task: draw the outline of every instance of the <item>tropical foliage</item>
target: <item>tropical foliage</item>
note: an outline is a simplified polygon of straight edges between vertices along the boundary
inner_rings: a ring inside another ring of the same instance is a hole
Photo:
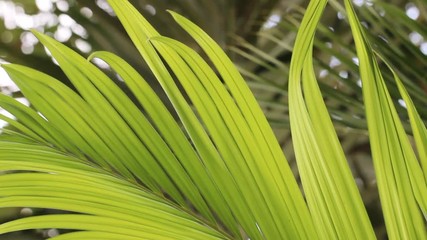
[[[425,96],[425,82],[422,71],[426,58],[427,48],[420,51],[421,46],[427,46],[423,39],[426,39],[426,16],[422,10],[425,4],[420,2],[403,4],[392,1],[376,1],[370,4],[365,1],[353,1],[358,3],[354,10],[357,11],[373,49],[384,57],[399,74],[421,115],[425,122],[427,118],[424,106],[427,104]],[[319,24],[314,42],[313,63],[323,95],[334,121],[344,126],[348,126],[354,129],[367,129],[365,116],[357,56],[349,26],[345,20],[343,1],[331,1],[325,9]],[[287,126],[288,122],[287,95],[288,78],[281,78],[277,76],[289,76],[289,66],[295,38],[294,34],[298,29],[305,10],[299,5],[292,5],[287,8],[275,10],[271,15],[277,22],[268,24],[257,33],[258,39],[255,43],[239,38],[239,45],[230,47],[230,51],[242,57],[235,60],[239,65],[239,69],[245,77],[263,108],[267,117],[274,127]],[[392,74],[387,70],[388,66],[380,61],[379,66],[383,71],[383,75],[406,129],[410,130],[409,123],[405,121],[408,117]],[[405,11],[415,10],[415,15],[408,16]]]
[[[38,39],[49,51],[73,85],[76,91],[47,74],[16,64],[2,65],[31,104],[28,108],[10,96],[0,95],[0,105],[16,118],[0,117],[9,123],[0,136],[0,169],[4,174],[0,176],[0,206],[4,208],[17,207],[49,208],[65,211],[60,213],[18,219],[0,225],[0,234],[27,229],[57,228],[70,230],[51,239],[376,239],[375,233],[316,80],[313,56],[316,30],[326,4],[326,0],[311,1],[299,26],[289,71],[288,95],[289,119],[302,191],[264,114],[253,94],[237,69],[218,44],[197,26],[179,14],[171,12],[172,18],[198,43],[203,55],[178,41],[160,35],[128,1],[109,0],[111,5],[139,53],[162,87],[173,107],[171,112],[136,69],[117,55],[107,52],[95,52],[87,59],[48,36],[34,31]],[[427,129],[389,57],[372,49],[372,40],[357,18],[351,2],[347,0],[344,4],[346,16],[351,27],[358,59],[364,105],[373,159],[387,232],[390,239],[427,239],[425,224],[427,191]],[[380,63],[390,67],[389,71],[406,105],[416,148],[412,147],[380,69]],[[103,59],[125,84],[132,96],[127,95],[101,70],[92,63],[92,59]]]

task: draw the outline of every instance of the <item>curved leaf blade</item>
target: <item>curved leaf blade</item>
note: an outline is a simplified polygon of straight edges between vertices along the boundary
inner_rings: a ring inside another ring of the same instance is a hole
[[[412,149],[387,89],[383,78],[373,53],[372,49],[358,20],[350,1],[345,1],[345,5],[356,46],[360,64],[360,73],[363,85],[362,87],[370,136],[370,140],[373,157],[374,165],[377,177],[379,191],[387,230],[390,238],[395,239],[427,239],[427,231],[420,210],[416,201],[417,190],[414,192],[411,182],[412,175],[417,169],[417,164],[415,155]],[[419,177],[423,175],[416,174],[418,184],[419,182]],[[425,190],[425,180],[423,184]]]

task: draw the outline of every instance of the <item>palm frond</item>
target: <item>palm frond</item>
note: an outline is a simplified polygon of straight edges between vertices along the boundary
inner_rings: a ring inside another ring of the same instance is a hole
[[[217,55],[209,56],[218,63],[220,73],[229,74],[223,77],[233,88],[233,96],[229,94],[214,73],[195,52],[185,49],[180,54],[190,54],[201,61],[186,65],[178,53],[153,38],[159,35],[139,13],[129,3],[121,4],[112,1],[111,5],[116,11],[135,44],[163,86],[184,125],[186,133],[181,132],[180,128],[166,108],[135,70],[115,55],[100,52],[92,55],[107,61],[124,79],[147,113],[148,118],[138,108],[103,72],[67,47],[40,33],[33,32],[54,57],[77,90],[78,95],[53,78],[34,70],[17,65],[5,65],[4,68],[41,115],[28,109],[26,114],[40,121],[45,128],[36,129],[36,137],[87,163],[98,167],[137,186],[144,187],[155,195],[168,197],[186,212],[196,209],[197,217],[211,225],[223,224],[225,229],[237,236],[241,229],[254,238],[276,238],[314,235],[311,219],[301,193],[272,132],[253,97],[230,61],[221,64]],[[52,227],[65,228],[66,215],[37,217],[19,220],[3,225],[6,232],[31,227]],[[203,34],[201,46],[213,48],[220,53],[220,48],[199,29],[174,13],[175,18],[191,34]],[[163,64],[157,50],[171,67],[198,110],[194,113]],[[209,89],[210,85],[220,95],[205,93],[203,100],[197,94],[203,93],[205,86]],[[101,225],[77,230],[103,231]],[[102,221],[106,219],[86,216],[82,223],[93,220]],[[50,136],[60,130],[62,134],[58,140]],[[199,75],[189,82],[193,69]],[[210,82],[202,82],[203,75],[211,77]],[[58,208],[74,212],[76,208]],[[191,138],[190,143],[186,138],[185,133]],[[48,207],[50,202],[38,207]],[[153,39],[154,48],[148,40]],[[19,124],[32,129],[23,122]],[[245,93],[238,92],[246,87]],[[249,132],[249,126],[256,130]],[[294,222],[290,227],[286,222]],[[68,228],[76,228],[72,223]],[[27,121],[30,125],[35,121]]]
[[[367,128],[363,106],[363,99],[358,70],[358,60],[349,27],[346,22],[344,5],[339,1],[331,1],[331,6],[326,7],[324,16],[319,22],[317,36],[314,40],[315,52],[314,56],[315,72],[319,79],[319,83],[329,110],[334,121],[350,127],[363,130]],[[426,39],[425,16],[421,15],[416,19],[411,19],[402,7],[392,3],[378,1],[372,4],[363,4],[355,8],[361,19],[363,26],[367,29],[366,34],[374,49],[382,55],[399,74],[419,113],[425,124],[427,118],[423,107],[426,103],[425,94],[425,85],[422,71],[425,64],[425,54],[421,49],[421,40],[414,42],[415,36]],[[298,29],[305,11],[299,6],[290,4],[282,9],[278,9],[270,16],[281,19],[272,27],[266,27],[255,33],[258,37],[258,42],[250,43],[239,37],[236,45],[230,48],[232,52],[236,52],[239,57],[236,61],[242,73],[248,81],[258,99],[264,102],[272,101],[279,102],[283,105],[287,105],[286,94],[287,81],[290,71],[282,65],[289,64],[295,38],[294,34]],[[287,113],[286,109],[264,105],[263,109],[268,119],[279,127],[287,127]],[[385,70],[383,74],[391,95],[396,103],[401,99],[393,75]],[[407,113],[403,106],[397,105],[398,112],[402,119],[407,119]],[[419,2],[412,6],[418,10],[423,7],[423,3]],[[404,121],[405,129],[410,132],[409,122]],[[386,70],[388,66],[380,63],[380,69]],[[277,124],[277,117],[281,120],[281,124]],[[260,89],[259,85],[270,86]],[[404,59],[413,59],[410,63]]]
[[[299,30],[296,41],[294,54],[291,63],[289,89],[289,109],[291,128],[297,161],[308,204],[317,228],[318,232],[323,239],[348,239],[353,238],[374,239],[375,235],[369,221],[357,188],[333,127],[316,81],[313,66],[312,54],[314,33],[327,1],[312,1],[308,7],[306,16],[301,23],[303,27]],[[337,209],[336,206],[343,206]]]
[[[28,229],[55,228],[72,230],[51,239],[337,239],[376,239],[372,226],[322,95],[328,93],[316,79],[313,50],[316,45],[315,35],[327,1],[311,1],[299,27],[289,70],[289,118],[297,164],[302,183],[303,193],[258,102],[237,69],[218,44],[195,24],[175,12],[171,12],[172,17],[202,49],[201,53],[176,40],[161,35],[129,2],[108,0],[136,48],[162,87],[173,107],[173,112],[130,63],[110,52],[95,52],[87,59],[47,35],[34,32],[75,87],[75,91],[51,76],[30,68],[15,64],[2,66],[32,104],[29,108],[8,96],[0,95],[0,105],[16,118],[1,117],[10,124],[0,136],[0,208],[26,207],[58,209],[65,212],[24,218],[0,224],[0,234]],[[411,146],[381,71],[369,37],[357,18],[350,1],[345,1],[345,11],[354,37],[355,51],[359,60],[364,105],[354,104],[361,110],[365,110],[376,175],[389,238],[427,239],[424,215],[427,206],[426,155],[427,131],[414,103],[391,63],[379,52],[380,59],[391,68],[390,72],[406,104],[418,153]],[[102,59],[113,69],[129,90],[129,96],[102,71],[90,62],[94,59]],[[284,72],[289,69],[267,55],[257,52],[263,60],[275,62]],[[287,82],[280,79],[268,89],[285,89]]]
[[[357,18],[354,14],[349,14],[349,20],[355,40],[356,47],[360,61],[360,72],[363,83],[364,100],[371,104],[365,104],[370,135],[370,141],[377,178],[380,196],[383,208],[386,225],[390,238],[427,238],[427,232],[424,226],[424,220],[420,210],[425,213],[425,203],[420,197],[417,204],[416,198],[425,195],[427,190],[426,185],[421,168],[418,162],[400,121],[390,96],[385,86],[385,83],[368,41]],[[350,13],[354,11],[350,3],[346,2],[346,7]]]
[[[0,228],[0,235],[7,232],[37,228],[51,228],[70,229],[88,231],[86,237],[93,236],[94,232],[100,237],[106,234],[112,237],[116,236],[122,239],[139,239],[143,237],[157,239],[165,238],[174,239],[227,239],[224,235],[212,229],[189,214],[182,211],[174,203],[145,190],[134,184],[93,164],[52,148],[32,143],[21,143],[6,141],[1,141],[0,146],[0,171],[25,171],[26,173],[11,172],[0,177],[1,186],[0,191],[1,196],[0,207],[20,207],[51,208],[75,212],[80,214],[58,214],[25,218],[2,224]]]

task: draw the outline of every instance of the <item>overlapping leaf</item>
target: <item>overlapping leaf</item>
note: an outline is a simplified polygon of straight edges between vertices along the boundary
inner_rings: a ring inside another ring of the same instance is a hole
[[[128,86],[138,103],[134,102],[98,68],[65,46],[40,33],[34,33],[46,47],[75,86],[77,93],[45,74],[19,65],[5,65],[5,69],[33,105],[26,107],[10,97],[0,96],[0,105],[15,116],[16,120],[4,117],[12,126],[0,136],[0,171],[7,173],[0,176],[0,207],[32,207],[65,210],[73,213],[24,218],[0,225],[0,234],[32,228],[58,228],[80,230],[58,236],[52,239],[232,239],[238,238],[265,239],[375,239],[374,233],[328,113],[314,75],[312,53],[315,30],[327,1],[311,1],[299,31],[290,69],[289,107],[294,146],[306,198],[306,203],[279,145],[260,107],[234,65],[216,43],[198,27],[180,15],[172,13],[173,18],[201,47],[214,69],[196,52],[178,41],[161,36],[128,2],[109,0],[135,45],[165,91],[179,118],[175,119],[141,75],[120,57],[106,52],[96,52],[90,58],[100,58],[107,62]],[[346,1],[347,12],[355,39],[359,59],[372,148],[382,203],[390,238],[426,239],[425,223],[421,214],[426,212],[426,129],[397,75],[396,80],[407,106],[418,149],[419,161],[410,145],[379,71],[374,56],[350,4]]]
[[[228,174],[228,182],[217,182],[218,188],[226,190],[222,192],[237,218],[251,237],[260,236],[260,230],[265,237],[276,238],[283,236],[295,236],[299,230],[310,232],[310,219],[294,179],[288,177],[292,176],[286,166],[286,162],[274,136],[259,108],[244,82],[230,61],[220,49],[207,35],[177,14],[173,14],[175,18],[199,43],[216,65],[220,73],[230,89],[238,105],[231,110],[216,106],[225,106],[221,101],[226,101],[228,108],[234,107],[230,98],[212,71],[205,66],[196,74],[205,74],[204,78],[211,78],[210,82],[199,85],[191,70],[186,70],[185,64],[176,53],[153,41],[155,47],[172,69],[195,105],[215,145],[211,143],[200,124],[184,100],[150,43],[140,38],[145,35],[148,40],[159,35],[130,5],[118,4],[112,1],[111,5],[118,12],[127,12],[119,15],[130,36],[148,64],[152,67],[153,71],[169,96],[200,155],[206,155],[201,159],[215,158],[214,164],[221,164],[227,171],[220,173],[225,180]],[[203,88],[207,88],[212,82],[225,98],[210,97],[211,93],[203,94]],[[198,61],[188,65],[191,69],[198,68]],[[139,24],[135,25],[132,16],[133,13],[139,20]],[[216,169],[209,166],[209,171],[218,174]],[[246,202],[237,202],[232,199],[240,199],[243,197]],[[284,225],[288,221],[294,222],[294,226]],[[299,213],[292,210],[298,205]],[[212,164],[211,161],[205,161],[207,166]],[[282,220],[290,215],[291,220]],[[205,144],[200,146],[199,138]],[[194,78],[186,84],[184,81]],[[210,152],[205,152],[208,145]],[[278,191],[272,190],[275,185]],[[271,160],[274,165],[268,164]],[[239,114],[241,110],[243,117]],[[244,194],[239,196],[239,192]]]
[[[426,183],[418,161],[406,135],[386,87],[374,55],[350,3],[346,1],[346,6],[360,62],[360,73],[363,84],[363,90],[372,152],[380,196],[389,237],[393,239],[427,239],[427,233],[424,220],[421,213],[420,208],[425,212]],[[419,132],[420,129],[413,129]]]
[[[304,18],[297,36],[294,54],[291,63],[289,86],[289,102],[290,120],[297,162],[308,204],[313,215],[319,235],[324,239],[375,239],[374,234],[347,162],[340,145],[316,81],[312,63],[313,40],[317,24],[327,1],[312,1],[307,10],[307,14]]]
[[[47,147],[30,144],[8,142],[1,140],[0,145],[0,171],[30,171],[34,173],[22,173],[8,174],[0,176],[0,207],[21,207],[52,208],[70,211],[82,214],[50,215],[25,218],[0,225],[0,234],[8,232],[33,228],[62,228],[86,231],[76,235],[94,236],[92,232],[100,233],[99,237],[106,235],[115,236],[121,239],[139,239],[143,238],[156,239],[223,239],[227,237],[212,229],[192,216],[179,210],[177,206],[122,179],[79,159]],[[65,234],[63,238],[68,238]]]
[[[147,113],[148,118],[100,70],[66,47],[39,33],[34,33],[47,48],[79,92],[80,96],[49,76],[31,69],[16,65],[4,66],[7,71],[41,115],[16,103],[12,108],[23,109],[24,115],[16,110],[12,112],[18,116],[18,122],[8,120],[19,127],[29,137],[46,143],[77,156],[83,161],[94,164],[104,170],[114,172],[135,184],[139,182],[159,196],[164,192],[187,211],[193,205],[204,218],[215,225],[214,213],[227,229],[237,236],[241,226],[252,239],[273,238],[304,238],[314,235],[312,222],[300,191],[269,126],[259,107],[230,60],[222,54],[220,48],[200,30],[178,15],[174,16],[192,34],[203,34],[201,47],[211,48],[209,53],[232,91],[233,98],[215,74],[201,58],[186,48],[181,54],[191,54],[201,61],[185,62],[173,48],[158,40],[156,47],[173,70],[198,110],[202,123],[184,98],[148,39],[158,34],[129,3],[119,4],[113,1],[112,6],[124,20],[124,26],[143,27],[136,30],[128,30],[136,45],[163,86],[187,131],[183,133],[171,115],[140,76],[120,58],[106,53],[98,53],[94,55],[107,61],[124,79]],[[54,223],[53,219],[40,220],[38,225],[29,220],[22,220],[22,227],[43,227]],[[56,227],[65,227],[65,216],[58,216]],[[4,231],[19,230],[11,222]],[[70,205],[59,209],[75,211]],[[44,179],[40,174],[27,176]],[[87,228],[80,230],[95,231],[100,229]],[[191,137],[191,144],[186,138],[185,133]],[[41,184],[55,179],[45,179]],[[36,129],[34,121],[41,125]],[[11,174],[10,178],[22,176]]]

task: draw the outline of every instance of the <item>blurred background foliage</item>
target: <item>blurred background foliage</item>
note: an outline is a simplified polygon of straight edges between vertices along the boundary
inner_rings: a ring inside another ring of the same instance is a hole
[[[180,29],[173,22],[166,10],[179,12],[200,26],[224,47],[239,68],[253,91],[275,131],[296,174],[296,168],[290,143],[292,139],[288,130],[287,87],[289,68],[294,38],[309,0],[130,0],[162,34],[182,41],[196,49],[195,43]],[[125,59],[149,80],[151,75],[137,53],[119,22],[105,0],[0,0],[0,61],[18,63],[35,68],[51,75],[70,85],[64,75],[43,47],[28,30],[33,29],[47,33],[85,56],[96,50],[106,50],[117,54]],[[326,9],[316,37],[314,55],[317,75],[328,107],[338,130],[343,145],[353,170],[372,221],[376,226],[378,236],[384,236],[384,229],[370,154],[358,67],[353,41],[341,1],[332,0]],[[400,75],[422,118],[427,122],[427,0],[379,0],[375,1],[353,0],[360,19],[366,28],[375,50],[389,62]],[[409,126],[405,105],[399,94],[391,73],[381,64],[390,91],[404,121]],[[0,213],[0,222],[27,215],[50,210],[20,209],[11,209]],[[20,233],[0,239],[27,239],[30,235],[35,239],[43,239],[58,233],[53,230]],[[17,88],[1,73],[0,86],[2,92],[25,101]],[[159,94],[164,94],[152,76],[150,81]],[[108,71],[106,64],[99,61],[95,63]],[[116,79],[117,83],[126,90],[120,79]]]

